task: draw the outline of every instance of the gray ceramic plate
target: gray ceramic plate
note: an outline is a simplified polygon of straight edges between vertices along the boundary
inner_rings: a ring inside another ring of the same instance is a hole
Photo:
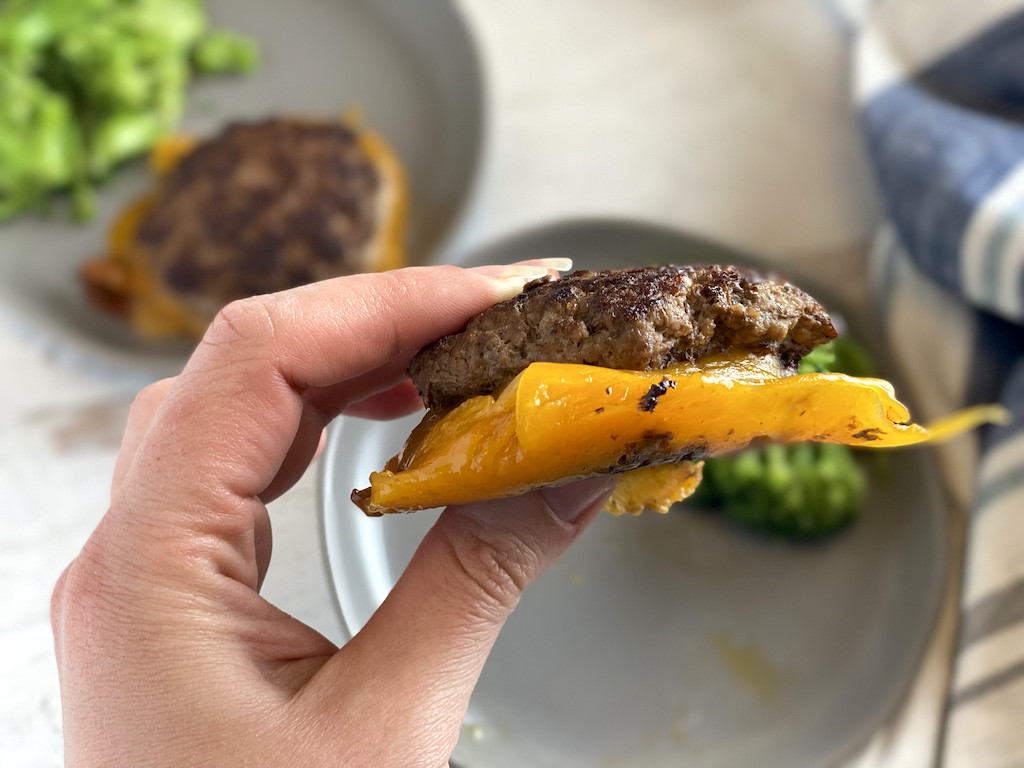
[[[409,171],[413,204],[409,242],[413,260],[426,261],[441,247],[472,189],[484,136],[485,95],[480,63],[466,26],[450,0],[295,0],[286,3],[210,0],[214,22],[254,35],[262,44],[264,68],[249,78],[223,78],[202,81],[192,88],[184,130],[207,136],[230,120],[290,113],[334,117],[349,109],[359,110],[367,123],[392,143]],[[26,217],[0,226],[0,317],[6,317],[26,336],[45,345],[53,353],[96,372],[143,382],[178,372],[190,346],[182,343],[155,344],[139,342],[123,326],[93,309],[83,297],[77,273],[85,258],[102,250],[106,226],[122,206],[152,182],[140,161],[126,168],[101,192],[99,216],[86,228],[68,223],[60,206],[50,218]]]
[[[836,764],[865,742],[893,711],[916,669],[937,608],[944,567],[944,502],[928,451],[888,453],[890,482],[875,482],[862,520],[839,538],[817,546],[792,546],[747,535],[711,516],[683,510],[621,519],[602,514],[570,552],[531,588],[499,638],[474,695],[454,760],[465,768],[636,766],[687,766],[691,768],[822,768]],[[356,633],[383,599],[437,513],[367,519],[349,502],[348,494],[397,451],[418,417],[389,424],[342,420],[332,428],[322,466],[323,533],[329,573],[347,631]],[[750,262],[742,255],[666,230],[614,222],[583,222],[544,229],[485,249],[469,261],[495,263],[551,255],[573,257],[578,267],[601,268],[663,262]],[[861,317],[846,313],[861,338],[874,338]]]

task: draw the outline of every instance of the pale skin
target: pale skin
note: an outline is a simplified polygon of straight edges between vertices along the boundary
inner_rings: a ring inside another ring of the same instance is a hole
[[[429,532],[397,585],[363,630],[342,648],[266,601],[258,593],[270,560],[270,516],[265,505],[299,479],[316,452],[325,425],[340,412],[374,418],[401,416],[419,407],[415,391],[403,375],[408,357],[424,344],[460,328],[470,316],[519,291],[527,280],[547,271],[543,264],[470,270],[438,266],[348,277],[231,305],[217,318],[180,376],[152,385],[136,397],[113,475],[110,509],[54,589],[52,617],[63,704],[67,766],[446,766],[472,691],[499,631],[526,588],[567,549],[604,503],[613,483],[602,478],[510,499],[448,508]]]

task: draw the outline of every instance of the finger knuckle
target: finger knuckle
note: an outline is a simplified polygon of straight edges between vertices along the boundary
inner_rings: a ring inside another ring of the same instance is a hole
[[[55,585],[51,597],[51,625],[58,648],[63,644],[66,633],[79,634],[85,629],[99,627],[95,620],[96,616],[104,614],[111,600],[109,580],[105,576],[106,570],[104,560],[96,555],[88,544],[82,553],[65,568]]]
[[[396,325],[396,313],[414,301],[417,291],[415,278],[403,271],[398,271],[381,273],[375,277],[374,290],[366,295],[364,313],[367,318],[381,318],[384,322],[379,323],[373,331],[380,337],[376,340],[380,347],[396,353],[399,348],[400,329]]]
[[[131,412],[135,413],[144,412],[149,410],[160,403],[166,395],[167,392],[173,379],[164,379],[150,384],[146,386],[137,393],[133,400],[131,407]]]
[[[515,534],[507,531],[496,531],[474,522],[462,521],[459,525],[447,526],[444,531],[445,540],[455,564],[481,605],[507,612],[514,608],[526,587],[536,576],[539,570],[539,559],[528,544]]]
[[[50,605],[50,613],[51,627],[57,649],[61,648],[63,641],[63,618],[68,579],[73,563],[64,569],[57,581],[51,594]]]
[[[262,343],[268,335],[272,335],[274,326],[272,304],[271,300],[265,296],[256,296],[233,301],[219,310],[204,335],[203,343],[217,346]]]
[[[415,273],[404,271],[381,272],[379,286],[379,292],[387,303],[397,303],[402,301],[415,291]]]

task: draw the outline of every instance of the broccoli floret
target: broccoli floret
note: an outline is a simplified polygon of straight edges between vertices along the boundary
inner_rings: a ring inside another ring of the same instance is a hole
[[[44,206],[50,190],[69,189],[79,218],[87,218],[93,206],[91,185],[106,178],[116,165],[144,153],[163,135],[175,128],[184,110],[186,90],[195,72],[251,72],[259,63],[255,42],[225,31],[209,29],[205,0],[9,0],[0,3],[0,221],[29,208]]]
[[[245,74],[253,72],[259,66],[259,54],[255,43],[250,39],[225,30],[213,30],[200,39],[193,50],[192,55],[193,66],[201,73],[236,73]]]
[[[862,506],[866,485],[865,474],[848,447],[841,445],[818,443],[805,443],[791,446],[773,445],[758,449],[748,449],[732,457],[718,457],[706,461],[703,480],[694,498],[704,506],[720,510],[726,516],[749,527],[788,538],[817,538],[841,529],[856,518]]]
[[[84,159],[80,133],[74,124],[69,106],[62,97],[41,83],[7,67],[0,63],[0,219],[28,208],[36,208],[45,205],[47,191],[54,187],[71,185],[84,174]]]
[[[750,448],[730,456],[716,457],[706,460],[701,484],[693,499],[707,509],[713,509],[750,528],[789,539],[810,539],[819,538],[840,530],[856,519],[862,507],[867,485],[866,473],[857,460],[852,449],[845,445],[821,443],[804,443],[795,445],[771,445],[761,448]],[[867,353],[850,338],[841,338],[815,349],[801,361],[800,373],[837,372],[861,376],[872,375],[873,366]]]
[[[869,355],[861,345],[849,337],[845,336],[837,338],[814,349],[801,360],[799,366],[799,373],[831,372],[842,373],[859,377],[875,377],[875,367]]]

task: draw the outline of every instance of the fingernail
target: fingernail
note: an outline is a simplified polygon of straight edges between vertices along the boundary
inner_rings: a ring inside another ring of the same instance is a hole
[[[500,279],[522,279],[529,280],[544,277],[549,274],[549,268],[542,265],[522,264],[510,264],[508,265],[489,265],[471,268],[470,271],[490,277]]]
[[[522,292],[527,284],[535,280],[549,277],[549,271],[542,267],[513,265],[499,267],[483,268],[476,268],[477,271],[486,275],[495,289],[495,302],[500,302],[513,298]],[[501,274],[488,274],[484,269],[501,270]]]
[[[567,523],[575,523],[583,513],[593,508],[596,504],[604,502],[616,486],[618,477],[600,476],[565,485],[542,490],[541,494],[548,506],[557,517]]]
[[[567,271],[572,269],[573,263],[571,258],[554,257],[522,261],[513,264],[495,265],[487,265],[470,268],[471,271],[493,277],[509,277],[532,276],[538,277],[543,276],[550,271]]]
[[[488,277],[496,289],[495,302],[508,300],[521,293],[526,285],[533,281],[551,276],[551,271],[564,271],[572,268],[572,259],[558,257],[541,259],[505,265],[489,265],[474,267],[469,270]]]
[[[550,257],[524,261],[519,263],[526,265],[533,265],[546,267],[547,269],[561,272],[570,271],[573,267],[573,262],[571,258],[563,257]]]

